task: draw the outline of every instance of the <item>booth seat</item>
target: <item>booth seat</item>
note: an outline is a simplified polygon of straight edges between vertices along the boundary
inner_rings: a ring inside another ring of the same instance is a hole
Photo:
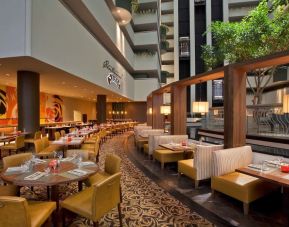
[[[142,130],[140,133],[141,138],[143,138],[143,143],[139,145],[141,149],[142,147],[143,149],[143,151],[147,154],[149,154],[149,147],[148,142],[149,144],[149,137],[155,135],[164,135],[165,133],[164,134],[164,129],[145,129],[147,130]]]
[[[185,140],[188,140],[188,135],[161,135],[159,136],[154,136],[154,141],[156,149],[153,152],[153,159],[159,161],[161,164],[161,168],[163,169],[165,163],[176,162],[180,160],[184,159],[184,152],[182,151],[174,151],[160,147],[158,146],[161,144],[176,143],[180,143]]]
[[[247,166],[248,165],[253,162],[253,154],[252,150],[250,146],[243,146],[234,148],[221,150],[213,152],[212,156],[213,164],[213,175],[211,179],[211,183],[212,193],[214,193],[214,190],[218,191],[234,198],[242,202],[243,202],[243,208],[244,214],[248,214],[249,210],[249,204],[254,201],[264,196],[269,193],[278,188],[277,185],[266,182],[265,181],[242,173],[236,172],[235,169]]]
[[[153,128],[150,126],[135,126],[134,128],[135,144],[138,150],[143,148],[143,144],[147,142],[147,138],[145,138],[141,136],[141,132],[144,130],[150,130]]]
[[[196,188],[198,188],[199,182],[201,180],[207,179],[211,178],[212,174],[212,152],[214,151],[223,149],[223,145],[219,145],[207,144],[205,145],[196,145],[196,148],[194,153],[194,157],[193,159],[189,159],[183,160],[178,161],[178,172],[179,174],[183,174],[190,178],[194,180],[195,189]]]

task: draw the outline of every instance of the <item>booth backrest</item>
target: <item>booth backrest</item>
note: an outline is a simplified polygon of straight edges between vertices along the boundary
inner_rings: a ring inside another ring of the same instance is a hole
[[[138,125],[134,127],[134,133],[135,137],[138,137],[140,133],[140,131],[145,130],[152,129],[152,126],[146,126]]]
[[[213,164],[213,176],[219,176],[227,174],[235,171],[235,169],[247,166],[248,165],[253,162],[253,153],[251,147],[252,146],[241,146],[243,147],[239,147],[227,149],[222,150],[214,151],[212,155],[213,159],[212,158]]]
[[[212,176],[213,169],[212,164],[212,155],[213,151],[215,151],[223,149],[225,147],[222,145],[215,145],[211,144],[213,145],[196,145],[196,149],[194,155],[194,168],[198,169],[197,170],[196,174],[197,174],[196,178],[198,178],[196,180],[208,179],[209,178]]]

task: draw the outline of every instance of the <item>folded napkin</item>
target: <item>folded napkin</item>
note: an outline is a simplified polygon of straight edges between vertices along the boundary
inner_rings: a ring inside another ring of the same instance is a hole
[[[91,161],[84,161],[86,162],[82,162],[81,161],[80,166],[82,166],[95,165],[95,163]]]
[[[19,167],[8,167],[6,171],[7,173],[12,172],[21,172],[25,169],[21,166],[17,166]]]
[[[36,158],[32,159],[32,161],[36,164],[45,163],[46,161],[42,159]]]
[[[74,170],[66,171],[69,173],[74,175],[81,176],[85,175],[89,172],[79,169],[72,169]]]
[[[24,180],[36,180],[46,175],[46,173],[44,172],[38,172],[40,171],[36,172],[30,175],[25,177]]]

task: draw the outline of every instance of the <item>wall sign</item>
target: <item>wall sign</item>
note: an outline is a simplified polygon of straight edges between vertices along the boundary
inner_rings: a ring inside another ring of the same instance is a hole
[[[117,71],[116,72],[115,68],[110,65],[108,60],[105,60],[103,64],[103,68],[105,68],[109,70],[110,71],[106,77],[107,79],[107,83],[110,85],[117,87],[119,90],[121,86],[121,77]]]

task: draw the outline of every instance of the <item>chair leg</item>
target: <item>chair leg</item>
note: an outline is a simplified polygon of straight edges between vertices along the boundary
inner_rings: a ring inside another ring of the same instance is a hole
[[[97,222],[93,222],[93,226],[96,227],[98,227],[99,226],[98,221]]]
[[[195,180],[194,182],[195,188],[196,190],[199,186],[199,180]]]
[[[243,205],[243,209],[244,215],[248,215],[249,211],[249,203],[245,203],[244,201]]]
[[[62,208],[62,226],[65,227],[65,210],[66,209]]]
[[[118,208],[119,218],[120,226],[122,227],[122,220],[121,207],[121,203],[118,203]]]
[[[161,162],[161,168],[163,171],[164,167],[164,162]]]

